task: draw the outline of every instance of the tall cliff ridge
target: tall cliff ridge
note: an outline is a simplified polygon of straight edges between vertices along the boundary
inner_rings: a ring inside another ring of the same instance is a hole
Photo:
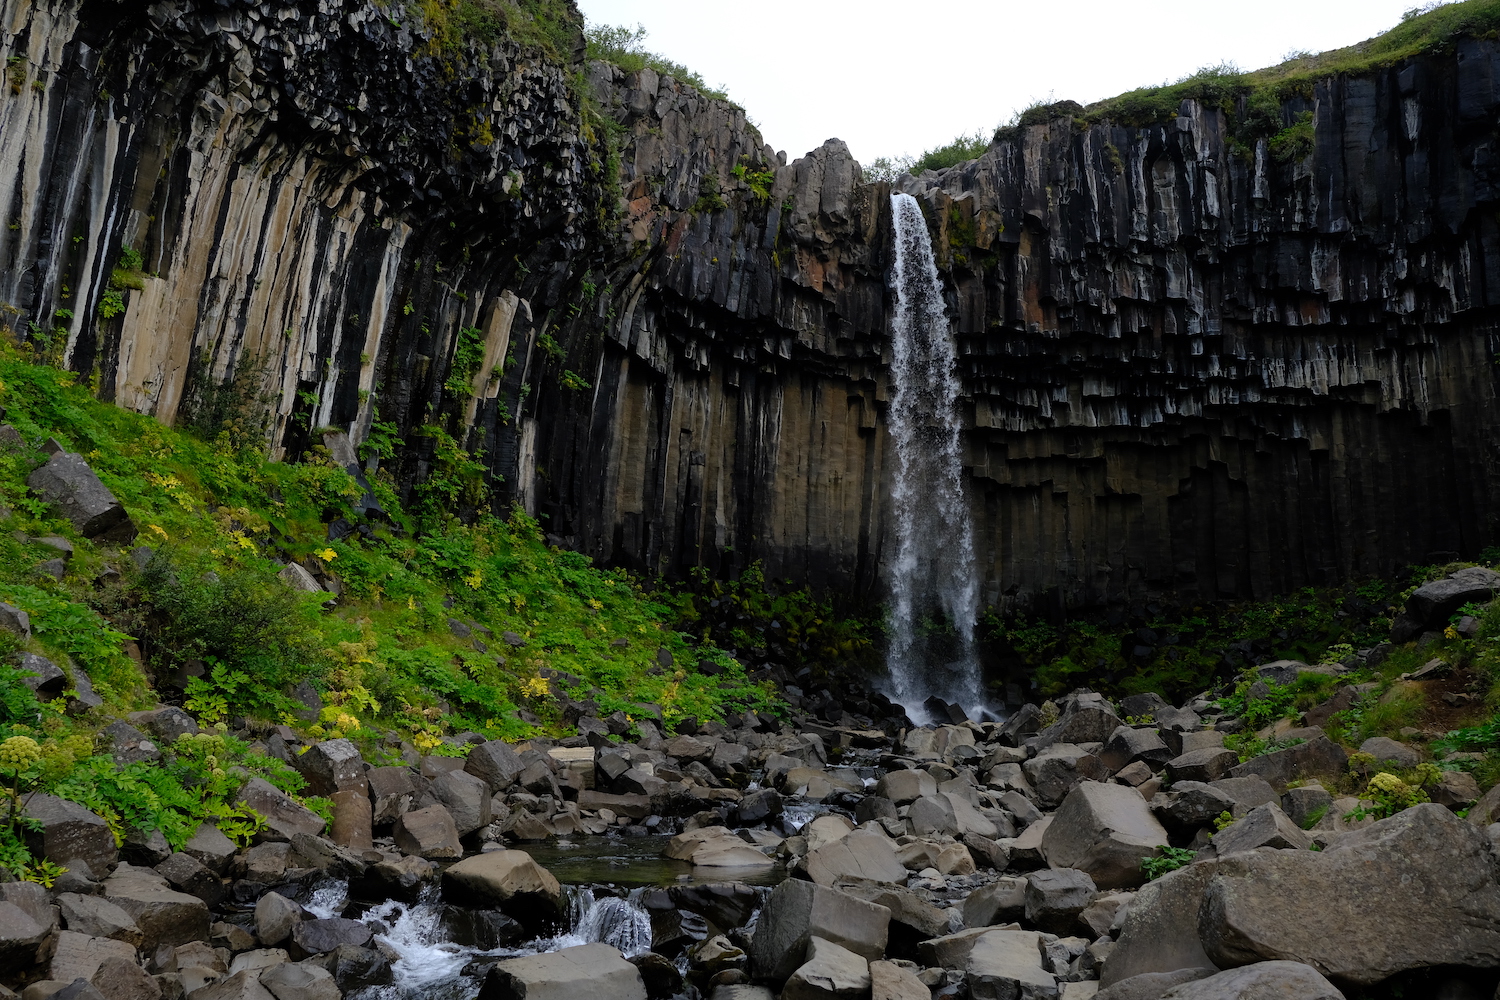
[[[678,576],[697,566],[729,574],[760,558],[770,574],[854,595],[879,594],[887,539],[890,186],[871,183],[837,140],[787,164],[737,109],[654,73],[554,58],[514,41],[444,47],[418,16],[371,3],[162,2],[122,19],[118,4],[0,0],[8,85],[0,96],[0,194],[10,208],[0,239],[0,293],[15,327],[117,402],[173,422],[206,410],[243,381],[269,393],[275,453],[298,455],[324,426],[398,434],[405,444],[384,464],[406,488],[453,460],[449,440],[482,455],[501,503],[517,500],[541,515],[555,540],[607,561]],[[1015,130],[974,162],[896,182],[921,202],[933,232],[960,341],[968,476],[986,603],[1067,607],[1160,597],[1191,600],[1260,595],[1479,550],[1500,538],[1496,392],[1500,43],[1465,38],[1447,51],[1316,83],[1278,109],[1285,127],[1304,122],[1307,141],[1286,149],[1236,140],[1236,108],[1188,100],[1164,123],[1132,127],[1064,115]]]

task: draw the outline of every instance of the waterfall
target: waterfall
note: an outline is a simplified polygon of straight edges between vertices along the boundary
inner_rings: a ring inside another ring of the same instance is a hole
[[[890,680],[889,696],[919,723],[930,715],[922,702],[934,695],[963,706],[975,718],[983,702],[974,638],[979,593],[971,514],[963,491],[956,344],[945,310],[942,285],[935,265],[927,225],[916,200],[905,193],[892,194],[896,254],[892,279],[897,302],[891,325],[891,398],[887,422],[896,459],[892,489],[895,553],[888,566],[891,592],[891,634],[887,658]],[[954,628],[956,649],[930,641],[921,625],[936,612]]]

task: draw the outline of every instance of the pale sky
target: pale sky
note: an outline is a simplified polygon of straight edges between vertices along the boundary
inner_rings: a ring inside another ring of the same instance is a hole
[[[856,158],[866,163],[881,155],[917,154],[980,128],[987,132],[1039,98],[1086,103],[1141,86],[1174,81],[1206,65],[1231,62],[1246,70],[1275,64],[1295,50],[1318,51],[1352,44],[1391,28],[1418,0],[1112,0],[940,0],[934,4],[872,0],[577,0],[590,23],[644,25],[650,33],[645,46],[699,72],[710,85],[722,85],[760,127],[767,142],[794,160],[832,136],[846,140]]]

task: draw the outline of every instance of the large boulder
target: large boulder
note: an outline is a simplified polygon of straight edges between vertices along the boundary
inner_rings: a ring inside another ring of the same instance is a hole
[[[891,840],[874,830],[858,829],[838,840],[810,852],[806,859],[808,876],[819,885],[831,886],[841,879],[856,878],[888,883],[905,882],[908,873],[897,857]]]
[[[103,883],[103,895],[130,915],[143,934],[143,947],[150,952],[163,944],[176,945],[207,939],[210,921],[208,905],[198,897],[170,889],[167,880],[152,870],[121,864],[112,876]]]
[[[1123,980],[1148,973],[1170,973],[1181,969],[1218,968],[1205,951],[1198,935],[1198,916],[1205,892],[1218,862],[1199,862],[1172,872],[1141,887],[1131,903],[1115,946],[1103,963],[1100,976],[1101,987],[1108,987]]]
[[[105,820],[73,801],[42,793],[34,793],[26,796],[23,814],[30,822],[25,834],[27,845],[33,854],[63,865],[74,860],[82,860],[95,873],[106,873],[115,863],[118,856],[115,840]]]
[[[1149,803],[1151,810],[1163,825],[1174,831],[1186,833],[1209,825],[1225,812],[1234,813],[1236,800],[1222,789],[1208,783],[1195,781],[1179,781],[1174,783],[1169,791],[1158,791]]]
[[[433,780],[430,785],[431,791],[448,810],[460,837],[489,825],[492,818],[492,797],[486,782],[463,770],[454,769]]]
[[[210,870],[220,875],[225,873],[238,851],[236,845],[215,826],[204,822],[184,845],[182,851]]]
[[[1244,816],[1213,836],[1211,843],[1216,854],[1221,857],[1234,853],[1262,848],[1283,849],[1306,849],[1311,845],[1312,837],[1303,831],[1275,804],[1267,803],[1253,809]]]
[[[52,515],[68,520],[79,534],[87,538],[107,536],[112,540],[129,541],[136,534],[123,505],[99,479],[80,454],[58,451],[28,477],[27,484],[31,491],[50,506]]]
[[[663,856],[676,860],[690,861],[695,867],[714,868],[737,868],[744,869],[774,867],[774,862],[760,850],[750,845],[721,825],[687,831],[674,837],[663,852]]]
[[[562,913],[563,899],[561,887],[556,878],[523,851],[505,850],[482,853],[463,860],[445,870],[442,875],[442,890],[445,898],[459,905],[481,908],[501,909],[530,928],[543,927],[555,921]]]
[[[1138,729],[1127,726],[1119,726],[1106,742],[1099,759],[1113,772],[1117,772],[1133,762],[1141,761],[1156,769],[1174,756],[1160,734],[1154,729]]]
[[[342,946],[363,947],[370,943],[373,935],[372,929],[362,921],[339,917],[331,917],[300,921],[294,924],[291,930],[289,951],[298,958],[332,952]]]
[[[367,791],[368,785],[365,776],[363,757],[357,747],[348,739],[340,738],[317,743],[293,759],[293,764],[307,782],[306,794],[331,797],[337,791],[349,790]]]
[[[920,770],[893,770],[881,777],[875,786],[874,794],[885,798],[898,805],[909,804],[923,797],[937,795],[937,781],[928,772]]]
[[[1500,573],[1481,567],[1471,567],[1455,572],[1445,579],[1427,583],[1420,587],[1408,598],[1406,608],[1394,623],[1390,641],[1400,644],[1416,638],[1425,631],[1443,626],[1461,606],[1470,603],[1488,603],[1500,590]]]
[[[477,1000],[608,1000],[647,1000],[645,984],[638,970],[611,945],[595,943],[566,948],[559,951],[506,960],[495,965],[487,974]]]
[[[1166,766],[1168,774],[1174,783],[1179,781],[1210,782],[1223,777],[1238,764],[1239,758],[1237,754],[1220,746],[1211,746],[1187,752],[1168,761]]]
[[[78,979],[91,979],[105,959],[118,957],[133,961],[137,950],[126,942],[90,936],[78,932],[65,930],[58,934],[55,949],[48,967],[48,979],[70,983]]]
[[[341,1000],[342,994],[333,974],[326,969],[310,962],[292,963],[288,962],[264,970],[260,977],[260,984],[267,989],[279,1000]]]
[[[322,834],[325,824],[321,817],[260,777],[252,777],[241,789],[237,802],[253,809],[265,819],[267,828],[261,835],[267,839],[289,841],[295,833]]]
[[[1120,726],[1122,722],[1102,699],[1075,701],[1069,704],[1057,721],[1027,742],[1041,748],[1056,743],[1105,743]]]
[[[496,740],[473,747],[465,761],[464,770],[486,782],[493,792],[501,792],[508,788],[525,769],[525,764],[509,744]]]
[[[1097,887],[1086,871],[1067,868],[1057,868],[1033,872],[1027,876],[1025,894],[1025,915],[1028,922],[1046,931],[1068,935],[1074,928],[1079,916],[1097,894]]]
[[[49,951],[54,947],[57,932],[54,921],[45,919],[31,907],[25,907],[4,899],[0,904],[0,974],[20,970],[46,960]]]
[[[806,961],[794,971],[781,992],[781,1000],[856,1000],[870,995],[871,985],[869,959],[825,939],[813,935],[806,950]]]
[[[451,814],[443,804],[434,804],[423,808],[406,812],[398,817],[393,826],[393,837],[396,845],[402,852],[429,860],[444,860],[461,858],[463,854],[457,827]]]
[[[801,965],[809,943],[815,936],[839,945],[867,959],[881,958],[887,945],[891,912],[888,908],[827,887],[800,880],[789,880],[780,884],[770,895],[758,919],[750,953],[752,968],[756,977],[781,984]]]
[[[1315,969],[1305,964],[1286,961],[1269,961],[1221,972],[1201,979],[1190,980],[1157,995],[1162,1000],[1277,1000],[1345,1000],[1344,995]]]
[[[914,973],[905,967],[888,961],[876,961],[868,963],[871,983],[871,1000],[931,1000],[931,992]]]
[[[1108,769],[1099,758],[1073,743],[1058,742],[1049,746],[1023,765],[1023,771],[1034,790],[1039,804],[1045,809],[1055,809],[1075,785],[1084,780],[1105,781],[1109,776]]]
[[[382,826],[393,822],[402,814],[410,809],[418,794],[416,781],[410,768],[403,766],[389,766],[369,769],[366,775],[372,806],[372,826]]]
[[[1366,987],[1405,970],[1437,965],[1489,968],[1500,966],[1500,887],[1496,883],[1491,846],[1484,834],[1440,806],[1428,802],[1344,836],[1324,851],[1255,851],[1219,859],[1204,894],[1199,929],[1205,952],[1222,968],[1275,959],[1302,962],[1337,981]]]
[[[56,897],[62,921],[69,930],[95,937],[106,938],[124,942],[137,949],[143,942],[144,936],[131,915],[115,903],[101,896],[72,893],[61,893]]]
[[[1342,774],[1347,765],[1348,757],[1344,750],[1325,736],[1319,736],[1314,739],[1285,749],[1256,757],[1234,767],[1229,772],[1230,777],[1243,777],[1258,776],[1271,785],[1277,793],[1284,792],[1290,781],[1307,778]]]
[[[220,877],[191,856],[183,852],[176,852],[155,867],[156,872],[164,877],[172,887],[182,892],[197,896],[212,908],[217,908],[226,896],[228,891]]]
[[[1032,931],[996,929],[987,931],[978,936],[969,952],[966,967],[969,994],[972,1000],[1010,1000],[1054,997],[1058,995],[1057,978],[1041,965],[1041,935]]]
[[[90,982],[106,1000],[160,1000],[163,992],[156,980],[133,959],[127,959],[122,956],[110,956],[102,961]]]
[[[1128,978],[1100,990],[1095,996],[1095,1000],[1159,1000],[1174,987],[1214,975],[1216,970],[1210,969],[1182,969],[1168,973],[1146,973]]]
[[[269,947],[279,945],[288,939],[294,926],[311,916],[297,903],[273,891],[262,895],[255,905],[254,914],[256,934],[261,944]]]
[[[1013,876],[1002,876],[995,881],[972,891],[963,901],[962,910],[965,926],[973,928],[1018,921],[1025,915],[1027,879]]]
[[[1143,859],[1155,856],[1169,841],[1167,833],[1138,792],[1124,785],[1084,781],[1070,791],[1043,837],[1042,850],[1049,864],[1061,868],[1079,869],[1088,873],[1100,889],[1111,889],[1139,885],[1145,880],[1140,866]]]

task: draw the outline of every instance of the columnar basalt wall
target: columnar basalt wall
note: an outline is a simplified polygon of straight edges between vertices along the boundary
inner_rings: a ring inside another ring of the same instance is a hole
[[[0,295],[11,327],[99,384],[100,395],[171,421],[190,418],[236,375],[270,396],[272,449],[295,457],[331,426],[362,440],[377,420],[405,441],[386,469],[408,490],[431,473],[444,434],[484,457],[498,503],[523,502],[559,541],[607,561],[680,577],[696,566],[731,574],[760,558],[769,573],[863,599],[880,595],[885,537],[889,185],[869,184],[839,141],[787,163],[734,108],[653,73],[547,58],[512,41],[445,49],[419,21],[373,3],[166,0],[144,8],[93,0],[0,0],[0,37],[9,63],[0,102]],[[928,213],[960,341],[970,490],[988,604],[1058,608],[1136,600],[1244,597],[1369,574],[1497,543],[1500,237],[1500,45],[1476,40],[1360,78],[1330,78],[1282,109],[1287,123],[1313,112],[1313,148],[1287,161],[1232,141],[1233,112],[1185,101],[1172,121],[1143,129],[1058,118],[1005,137],[975,162],[898,182]],[[99,307],[125,246],[145,259],[117,309]]]

